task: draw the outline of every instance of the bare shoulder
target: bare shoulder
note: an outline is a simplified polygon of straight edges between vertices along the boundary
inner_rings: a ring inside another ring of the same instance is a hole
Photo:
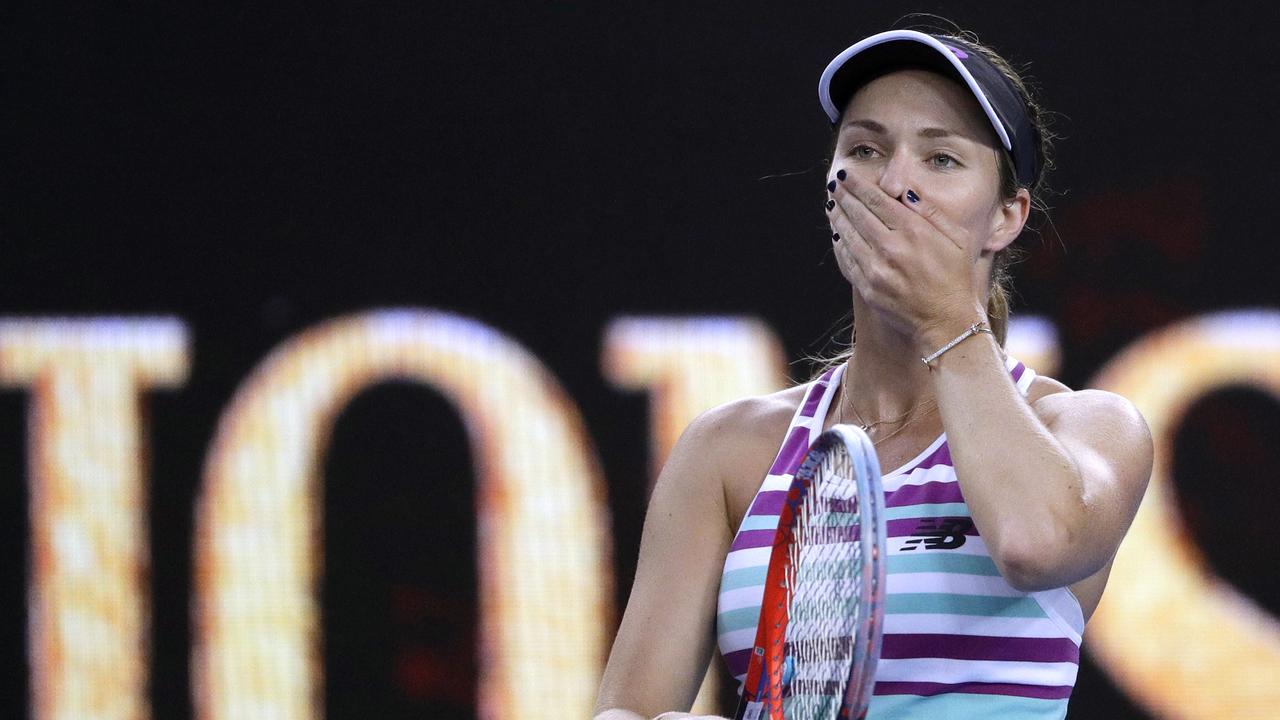
[[[805,392],[806,385],[800,385],[770,394],[743,398],[712,408],[696,418],[687,429],[679,444],[681,453],[701,456],[701,465],[714,473],[714,482],[722,494],[725,519],[730,532],[735,531],[774,459],[792,417]]]
[[[692,441],[725,461],[742,454],[752,454],[772,444],[774,452],[804,394],[805,386],[800,385],[766,395],[741,398],[708,410],[694,420],[686,432]]]
[[[788,390],[769,395],[744,398],[712,408],[697,416],[687,427],[673,448],[655,484],[649,500],[641,558],[672,552],[688,560],[691,544],[712,549],[718,542],[726,545],[736,527],[732,523],[737,514],[738,480],[755,462],[771,463],[772,455],[761,454],[777,451],[776,441],[768,435],[782,417],[779,433],[784,432],[788,421],[787,399],[792,396]],[[719,516],[725,523],[713,522]],[[719,560],[723,561],[723,551],[719,551]]]
[[[1110,478],[1134,498],[1139,498],[1149,479],[1153,460],[1154,448],[1150,431],[1144,418],[1132,402],[1118,394],[1096,389],[1072,390],[1054,379],[1038,377],[1033,383],[1028,399],[1033,409],[1052,434],[1070,450],[1077,461],[1095,470],[1097,475]]]
[[[1027,399],[1030,404],[1034,406],[1042,398],[1050,395],[1073,392],[1070,387],[1053,378],[1043,375],[1037,375],[1033,380],[1030,388],[1027,394]]]
[[[1053,378],[1038,375],[1033,382],[1026,398],[1045,424],[1053,424],[1059,420],[1087,421],[1092,424],[1102,424],[1108,431],[1127,430],[1124,435],[1150,436],[1144,419],[1132,402],[1120,395],[1106,391],[1094,389],[1074,390]]]

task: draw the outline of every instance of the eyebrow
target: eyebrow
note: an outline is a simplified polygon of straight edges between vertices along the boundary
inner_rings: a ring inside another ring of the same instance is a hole
[[[881,124],[871,120],[852,119],[846,122],[844,127],[861,127],[878,134],[887,134],[887,129]],[[939,138],[951,136],[958,134],[943,128],[924,128],[919,131],[918,135],[927,138]]]

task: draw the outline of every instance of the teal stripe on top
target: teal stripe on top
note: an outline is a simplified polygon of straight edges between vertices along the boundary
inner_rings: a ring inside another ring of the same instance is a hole
[[[1001,573],[989,556],[962,555],[943,552],[930,552],[913,555],[900,554],[890,556],[887,566],[887,574],[936,572],[999,577]]]
[[[927,697],[912,695],[882,695],[873,697],[866,720],[883,720],[907,718],[946,718],[950,720],[981,719],[998,718],[1002,720],[1060,720],[1066,716],[1068,703],[1066,699],[1048,699],[982,694],[950,693]]]
[[[779,523],[779,515],[748,515],[743,520],[740,529],[741,531],[754,530],[776,530]]]
[[[945,614],[996,617],[1047,618],[1047,616],[1037,601],[1030,597],[1003,597],[953,594],[945,593],[894,593],[886,595],[885,613],[914,614]]]
[[[719,634],[722,634],[746,628],[755,628],[758,624],[760,613],[760,607],[746,607],[724,612],[718,614],[717,623],[719,630]]]
[[[745,587],[758,586],[764,585],[767,577],[767,565],[759,565],[730,571],[723,574],[721,584],[721,593]]]
[[[970,517],[966,503],[929,503],[886,508],[883,513],[887,521],[918,518],[957,517]]]

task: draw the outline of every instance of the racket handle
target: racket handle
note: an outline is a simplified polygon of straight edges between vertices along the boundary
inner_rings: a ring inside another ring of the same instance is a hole
[[[763,663],[764,649],[761,645],[753,648],[753,652],[740,693],[740,700],[733,720],[746,720],[748,707],[753,704],[759,705],[759,703],[752,703],[753,700],[758,700],[765,683],[765,674],[762,667]]]
[[[758,701],[765,682],[765,675],[761,667],[764,651],[762,647],[757,646],[753,650],[754,656],[748,670],[747,676],[744,680],[737,709],[734,715],[734,720],[759,720],[764,703]],[[753,678],[755,680],[754,687],[751,686]]]
[[[751,701],[741,698],[737,710],[734,716],[734,720],[761,720],[764,716],[764,703]]]

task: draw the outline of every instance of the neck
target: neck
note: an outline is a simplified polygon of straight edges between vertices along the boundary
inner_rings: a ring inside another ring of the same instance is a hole
[[[847,408],[846,417],[861,416],[868,423],[900,416],[933,396],[935,392],[929,370],[920,360],[920,354],[909,336],[881,320],[879,314],[855,300],[854,329],[855,347],[845,373],[841,402]]]
[[[882,315],[866,305],[855,291],[853,299],[855,347],[846,370],[840,400],[845,409],[844,418],[860,416],[868,423],[902,416],[935,396],[933,378],[929,368],[921,361],[922,351],[910,335],[885,321]]]

